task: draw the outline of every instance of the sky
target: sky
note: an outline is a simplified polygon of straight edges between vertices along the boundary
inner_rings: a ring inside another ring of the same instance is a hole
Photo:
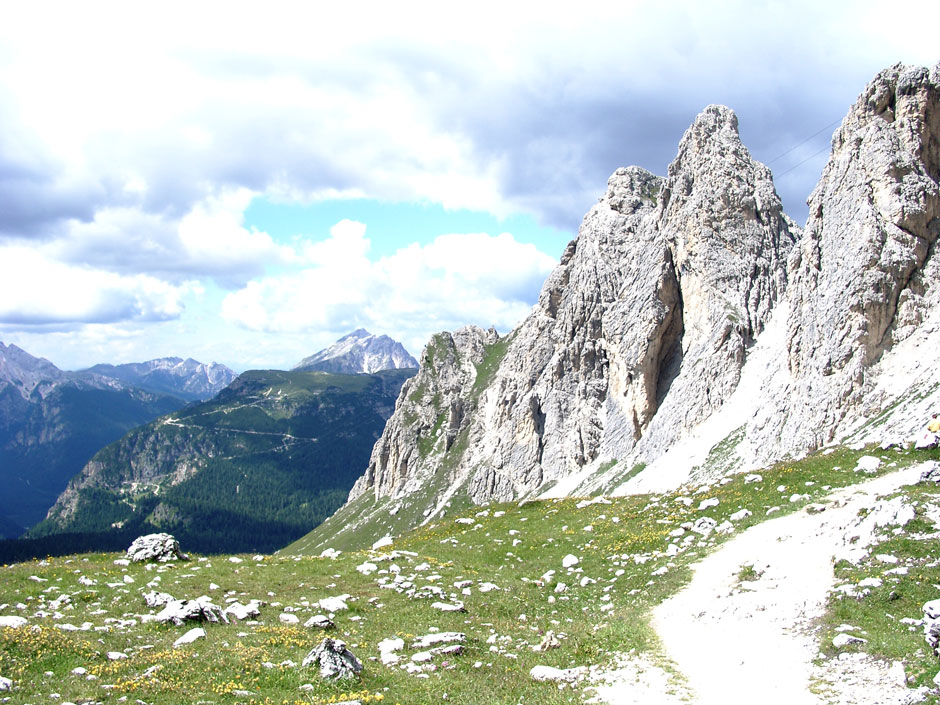
[[[473,324],[508,332],[528,314],[545,279],[615,168],[636,164],[664,176],[684,131],[707,104],[722,102],[738,114],[742,139],[755,158],[769,165],[788,214],[802,224],[806,201],[826,162],[831,133],[876,72],[898,62],[931,66],[939,61],[940,2],[629,2],[613,3],[354,3],[326,8],[324,3],[12,3],[0,13],[0,337],[65,369],[177,356],[220,362],[236,369],[287,368],[357,327],[392,336],[417,355],[432,333]]]

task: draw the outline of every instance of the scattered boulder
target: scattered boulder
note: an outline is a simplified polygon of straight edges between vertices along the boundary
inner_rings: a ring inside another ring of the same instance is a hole
[[[165,562],[177,560],[186,560],[190,558],[181,552],[178,541],[172,535],[165,533],[158,533],[141,536],[135,539],[127,550],[126,555],[132,562],[140,562],[152,560],[159,562]]]
[[[347,594],[322,599],[318,602],[318,606],[325,611],[333,613],[348,610],[347,600],[351,597]]]
[[[188,621],[202,621],[214,623],[229,623],[228,619],[222,608],[212,602],[208,596],[202,596],[192,600],[175,600],[167,605],[162,611],[155,616],[155,621],[164,622],[171,622],[179,626]]]
[[[543,652],[560,647],[561,643],[553,631],[548,630],[541,642],[536,646],[532,649],[537,652]]]
[[[401,651],[404,647],[404,640],[400,638],[388,638],[378,642],[378,647],[380,654],[380,660],[383,665],[393,665],[399,662],[400,658],[396,652]]]
[[[924,433],[915,440],[915,448],[920,450],[925,449],[932,449],[937,448],[940,443],[940,434],[936,433],[932,433],[928,431]]]
[[[202,628],[193,628],[180,637],[175,641],[173,646],[175,648],[192,643],[199,639],[206,637],[206,631]]]
[[[367,561],[356,567],[356,570],[364,575],[370,575],[378,570],[378,566],[374,563]]]
[[[923,606],[924,618],[923,622],[924,626],[925,639],[935,654],[940,655],[940,599],[927,602]]]
[[[863,472],[869,474],[875,473],[881,465],[881,461],[877,456],[866,455],[859,458],[853,472]]]
[[[304,624],[304,627],[311,628],[316,628],[324,630],[335,628],[334,622],[326,616],[321,614],[310,617]]]
[[[260,616],[260,608],[262,604],[259,600],[252,599],[246,605],[236,602],[230,604],[225,608],[224,613],[226,616],[230,616],[236,620],[240,621],[254,618]]]
[[[127,654],[121,652],[111,651],[107,652],[106,656],[109,661],[114,661],[123,660],[128,658]]]
[[[572,554],[568,554],[563,558],[562,563],[563,568],[571,568],[579,564],[580,559]]]
[[[924,468],[919,477],[919,483],[940,483],[940,462],[935,461],[931,461],[924,464]]]
[[[867,643],[867,640],[863,638],[854,636],[846,633],[842,633],[834,637],[832,641],[834,647],[841,648],[851,644],[858,644]]]
[[[18,616],[12,615],[10,616],[0,616],[0,628],[10,628],[17,629],[27,625],[27,621],[25,618]]]
[[[464,633],[454,632],[435,632],[423,636],[416,639],[411,646],[412,649],[426,649],[440,644],[449,643],[464,643],[467,637]]]
[[[392,545],[394,541],[392,537],[388,535],[386,535],[372,544],[372,550],[378,550]]]
[[[715,529],[718,526],[717,521],[709,517],[701,517],[694,522],[691,530],[705,537],[709,536]]]
[[[445,612],[466,612],[463,602],[457,601],[454,603],[436,602],[432,603],[431,608]]]
[[[569,682],[577,681],[584,671],[584,668],[575,668],[563,669],[547,666],[535,666],[530,671],[530,675],[532,679],[538,681]]]
[[[146,592],[143,596],[147,606],[151,608],[164,607],[176,599],[168,593],[155,591]]]
[[[12,689],[13,682],[9,679],[4,677],[0,677],[0,692],[8,691]]]
[[[362,665],[355,656],[347,647],[345,642],[326,637],[318,645],[307,654],[302,663],[302,667],[319,666],[321,679],[355,679],[362,670]]]

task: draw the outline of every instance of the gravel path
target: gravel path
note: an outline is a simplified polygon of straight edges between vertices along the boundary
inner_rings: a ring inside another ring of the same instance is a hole
[[[820,669],[812,664],[819,650],[810,628],[814,619],[823,614],[828,591],[833,587],[833,556],[863,547],[871,541],[875,519],[859,520],[859,509],[872,506],[878,497],[917,481],[921,468],[913,467],[835,492],[824,501],[825,511],[811,513],[805,510],[763,523],[749,529],[694,566],[693,580],[686,588],[654,610],[653,624],[663,643],[665,654],[686,681],[671,680],[671,688],[662,687],[669,675],[646,660],[626,658],[620,668],[607,674],[606,683],[597,686],[597,701],[613,704],[694,702],[703,705],[734,705],[757,702],[795,705],[900,703],[909,692],[903,682],[903,669],[861,658],[835,659]],[[751,565],[760,577],[743,583],[740,578],[742,567]],[[817,696],[810,691],[811,684],[825,695]]]

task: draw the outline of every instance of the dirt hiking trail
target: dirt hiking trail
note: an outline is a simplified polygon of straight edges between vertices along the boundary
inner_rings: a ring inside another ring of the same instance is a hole
[[[812,664],[820,649],[812,632],[813,620],[824,613],[827,596],[834,583],[833,558],[865,548],[872,540],[876,523],[892,522],[889,516],[859,518],[859,510],[873,507],[879,497],[918,481],[922,467],[915,466],[833,492],[825,500],[795,513],[751,527],[695,565],[691,584],[654,610],[653,625],[679,679],[661,668],[648,656],[629,657],[598,686],[596,701],[614,705],[688,703],[703,705],[744,705],[757,702],[793,705],[820,705],[827,703],[853,705],[909,702],[911,692],[905,685],[901,664],[882,664],[862,654],[831,660],[821,667]]]

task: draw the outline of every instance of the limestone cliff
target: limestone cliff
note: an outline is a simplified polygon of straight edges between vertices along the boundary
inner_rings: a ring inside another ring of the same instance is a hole
[[[940,265],[934,255],[940,222],[940,65],[931,70],[898,66],[882,72],[863,93],[833,137],[832,156],[810,200],[810,216],[803,232],[784,215],[769,169],[753,160],[740,140],[735,114],[723,105],[706,107],[686,133],[664,179],[636,167],[617,170],[544,286],[535,309],[517,329],[500,340],[476,330],[465,353],[447,333],[432,340],[421,359],[421,370],[407,388],[341,518],[362,536],[380,529],[370,516],[389,510],[380,530],[392,533],[465,500],[475,503],[541,495],[650,489],[804,453],[838,438],[871,439],[875,428],[910,437],[930,403],[940,403],[940,366],[926,362],[940,347]],[[326,541],[336,531],[329,523],[318,534]]]
[[[940,221],[940,63],[931,70],[896,66],[879,74],[856,102],[832,138],[832,155],[809,201],[810,211],[803,238],[790,263],[789,316],[786,345],[779,358],[785,362],[766,403],[748,429],[760,460],[812,449],[839,437],[841,429],[855,426],[878,411],[885,395],[870,395],[881,373],[881,359],[910,337],[936,333],[936,322],[922,327],[940,303],[940,266],[935,253]],[[900,396],[914,380],[899,380],[892,396]],[[933,336],[933,352],[922,350],[936,360],[937,338]]]

